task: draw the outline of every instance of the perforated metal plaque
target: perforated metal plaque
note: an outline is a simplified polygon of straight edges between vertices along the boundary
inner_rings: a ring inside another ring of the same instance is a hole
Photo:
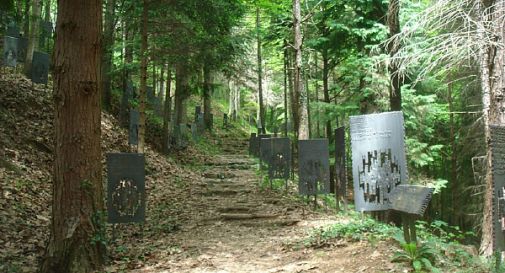
[[[202,134],[204,133],[205,127],[204,117],[203,113],[200,113],[197,118],[197,125],[199,133]]]
[[[25,62],[28,45],[28,39],[24,37],[20,37],[19,39],[18,37],[17,52],[17,58],[18,62]]]
[[[337,186],[336,193],[340,196],[346,196],[347,188],[347,183],[346,160],[346,152],[345,131],[345,127],[342,127],[335,130],[335,164],[334,175],[337,182]]]
[[[107,154],[108,185],[107,188],[107,201],[108,219],[109,223],[118,223],[141,222],[145,221],[145,202],[146,198],[145,185],[145,159],[143,154],[125,153],[118,153],[114,154]]]
[[[129,144],[132,145],[138,145],[138,130],[140,118],[140,113],[136,110],[131,109],[133,110],[130,110],[130,114],[129,133]]]
[[[260,157],[261,155],[261,139],[266,138],[271,138],[271,135],[267,134],[259,134],[257,138],[257,150],[255,152],[255,156],[261,159]]]
[[[262,168],[265,168],[270,165],[270,161],[272,153],[273,143],[273,139],[271,138],[260,138],[260,151],[259,156]]]
[[[271,148],[270,147],[271,153],[269,161],[269,166],[268,170],[270,179],[289,179],[291,167],[291,143],[289,138],[272,138],[270,142]]]
[[[5,36],[4,39],[3,60],[3,62],[4,66],[15,67],[17,66],[18,52],[18,39],[13,37],[7,36]]]
[[[398,185],[392,192],[390,198],[391,205],[391,209],[406,213],[418,215],[423,216],[428,206],[434,190],[435,189],[417,185]]]
[[[7,27],[5,35],[8,36],[15,38],[19,38],[20,37],[20,33],[19,29],[16,24],[10,23]]]
[[[192,137],[193,141],[197,142],[199,140],[199,136],[198,127],[196,123],[192,123],[191,125],[191,129]]]
[[[329,154],[329,144],[328,139],[316,139],[312,140],[299,140],[298,157],[299,155],[299,195],[312,195],[326,193],[330,192]]]
[[[32,71],[31,72],[32,76],[31,78],[33,83],[42,84],[47,84],[48,80],[49,62],[49,55],[45,53],[41,52],[35,51],[33,55],[32,67]]]
[[[251,133],[249,140],[249,153],[250,155],[254,155],[254,152],[257,148],[257,137],[256,133]]]
[[[408,176],[407,171],[404,138],[404,121],[402,112],[389,112],[389,113],[355,116],[350,118],[350,124],[352,151],[354,190],[355,207],[357,211],[377,211],[389,209],[390,203],[390,194],[399,185],[407,182]]]
[[[495,253],[499,253],[505,250],[505,172],[505,126],[490,126],[491,140],[492,162],[493,190],[493,216],[492,214],[493,222],[493,233],[494,245],[493,243]]]

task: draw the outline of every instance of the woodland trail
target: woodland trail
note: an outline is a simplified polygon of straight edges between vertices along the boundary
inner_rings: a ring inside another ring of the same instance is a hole
[[[177,249],[163,257],[158,255],[156,263],[139,269],[133,272],[392,272],[394,265],[389,262],[389,253],[380,253],[366,242],[349,243],[344,241],[337,243],[336,247],[316,249],[304,248],[303,241],[310,230],[342,220],[329,211],[323,212],[314,212],[293,195],[283,195],[283,190],[276,191],[262,190],[259,184],[256,162],[246,154],[247,142],[233,143],[224,141],[224,154],[214,157],[212,162],[205,163],[199,188],[193,190],[192,194],[200,201],[192,210],[190,220],[169,239],[159,238],[168,244],[177,245]]]

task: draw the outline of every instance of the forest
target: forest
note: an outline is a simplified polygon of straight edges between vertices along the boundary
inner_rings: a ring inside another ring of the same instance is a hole
[[[505,272],[505,0],[11,0],[0,0],[0,262],[0,273],[236,272]]]

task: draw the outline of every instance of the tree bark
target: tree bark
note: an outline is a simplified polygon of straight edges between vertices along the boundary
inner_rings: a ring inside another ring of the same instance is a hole
[[[284,40],[284,136],[287,137],[288,135],[288,124],[289,120],[288,111],[288,53],[287,42],[288,41]]]
[[[402,107],[401,88],[402,84],[402,78],[399,74],[399,70],[396,62],[390,62],[388,69],[389,71],[391,83],[390,84],[390,107],[392,111],[401,111]],[[388,11],[388,18],[387,18],[389,30],[389,37],[391,38],[400,33],[400,19],[399,15],[400,11],[400,0],[390,0]],[[393,41],[388,44],[388,52],[391,57],[395,55],[399,51],[400,47],[400,43],[398,39],[394,39]]]
[[[329,77],[329,62],[328,49],[324,49],[323,52],[322,56],[323,60],[323,90],[324,102],[329,105],[331,103],[330,99],[329,90],[329,81],[328,83]],[[328,119],[326,123],[326,136],[329,140],[331,144],[332,141],[332,125],[331,120]],[[329,114],[325,110],[325,115]]]
[[[294,74],[294,98],[297,109],[295,110],[299,119],[297,123],[295,120],[295,127],[298,133],[298,140],[304,140],[309,139],[309,130],[307,106],[307,95],[302,78],[302,44],[301,21],[301,13],[300,0],[293,0],[293,16],[294,38],[295,61]]]
[[[140,116],[138,130],[139,139],[137,149],[137,153],[144,153],[145,148],[146,116],[145,109],[146,111],[146,103],[147,81],[147,66],[148,32],[148,0],[143,0],[142,22],[141,27],[141,49],[140,54],[141,58],[140,75],[139,105],[139,112]]]
[[[57,25],[57,34],[54,63],[55,135],[56,141],[53,180],[53,191],[51,237],[40,270],[43,273],[65,272],[72,273],[85,273],[97,270],[103,265],[105,256],[105,227],[102,178],[101,137],[100,85],[102,4],[100,0],[81,1],[77,0],[59,1]]]
[[[174,121],[174,126],[177,126],[182,123],[186,122],[186,106],[185,104],[188,97],[189,99],[189,81],[188,68],[186,63],[178,63],[176,69],[176,79],[175,102],[175,107],[174,112],[175,110]]]
[[[256,20],[257,42],[257,55],[258,77],[258,86],[259,102],[258,100],[259,106],[259,124],[262,129],[262,133],[266,133],[265,122],[266,114],[263,96],[263,78],[262,55],[262,49],[261,30],[260,10],[257,6],[256,13]]]
[[[169,129],[170,131],[169,125],[171,113],[171,81],[172,83],[171,76],[172,78],[170,67],[167,67],[167,78],[166,82],[165,99],[164,104],[163,131],[162,146],[164,154],[168,154],[169,150],[169,138],[170,134]]]
[[[204,121],[205,127],[207,130],[211,130],[212,120],[212,102],[212,77],[210,68],[206,63],[204,66],[204,79],[203,88],[204,110]]]
[[[111,79],[112,63],[114,40],[114,27],[115,6],[116,0],[106,0],[105,23],[103,37],[102,39],[103,43],[102,76],[103,85],[102,88],[102,103],[105,109],[110,109],[111,105]]]
[[[23,27],[24,37],[28,37],[29,39],[30,27],[30,12],[31,0],[25,0],[23,22]]]
[[[24,73],[31,79],[31,70],[33,58],[33,52],[38,48],[39,36],[38,38],[39,32],[39,20],[41,12],[41,4],[40,0],[32,0],[32,11],[30,21],[30,30],[29,39],[24,67]]]

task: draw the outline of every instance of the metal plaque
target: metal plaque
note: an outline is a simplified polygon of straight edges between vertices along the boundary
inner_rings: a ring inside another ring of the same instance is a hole
[[[267,167],[271,164],[270,160],[272,156],[273,140],[272,138],[260,138],[260,142],[259,140],[260,146],[260,151],[259,155],[260,163],[261,167],[264,168],[266,164]]]
[[[32,68],[31,71],[32,76],[31,78],[33,83],[42,84],[47,84],[48,80],[49,62],[49,55],[45,53],[36,51],[33,54]]]
[[[199,140],[199,136],[198,127],[196,123],[192,123],[191,125],[191,129],[192,137],[193,141],[197,142]]]
[[[18,62],[25,62],[28,46],[28,39],[24,37],[20,37],[19,39],[18,37],[17,52],[17,58]]]
[[[3,60],[3,62],[4,66],[15,67],[17,66],[17,61],[18,57],[17,52],[18,54],[18,39],[13,37],[7,36],[5,36],[4,39]]]
[[[107,188],[107,199],[108,223],[120,223],[141,222],[145,221],[146,196],[145,187],[145,159],[143,154],[127,153],[118,153],[114,154],[107,154],[108,185]]]
[[[147,102],[150,104],[154,104],[154,102],[156,98],[155,93],[153,87],[149,86],[147,86],[146,89]]]
[[[491,142],[490,142],[492,158],[493,195],[492,204],[493,231],[494,249],[494,253],[500,253],[505,250],[505,171],[505,126],[490,126]]]
[[[336,181],[337,188],[335,193],[341,196],[345,197],[347,192],[347,183],[346,160],[346,152],[345,131],[345,127],[341,127],[335,130],[335,161],[334,178]]]
[[[20,33],[19,29],[16,24],[10,23],[7,27],[5,35],[8,36],[16,38],[18,38],[20,37]]]
[[[256,133],[251,133],[249,140],[249,153],[250,155],[254,155],[254,151],[258,148],[255,147],[257,142],[257,137]]]
[[[390,205],[390,194],[396,187],[407,182],[408,177],[406,161],[404,138],[404,121],[402,112],[389,112],[387,113],[356,116],[350,118],[350,125],[353,169],[354,191],[355,206],[357,211],[375,211],[388,210]]]
[[[313,195],[330,192],[329,148],[329,144],[328,139],[315,139],[313,140],[299,140],[298,155],[299,153],[299,195]]]
[[[197,118],[197,125],[199,133],[199,134],[203,134],[205,130],[205,126],[204,115],[203,113],[200,113]]]
[[[267,134],[259,134],[257,138],[257,149],[253,152],[255,152],[254,155],[259,158],[262,159],[260,158],[261,154],[261,139],[266,138],[271,138],[271,135]]]
[[[291,142],[289,138],[272,138],[270,142],[271,148],[271,158],[267,161],[269,161],[269,166],[268,170],[270,179],[283,179],[288,180],[290,176],[291,164]]]
[[[408,185],[400,185],[395,188],[390,195],[391,209],[398,211],[416,215],[423,216],[428,206],[434,190],[435,189],[417,185]]]
[[[199,117],[202,112],[202,110],[201,106],[196,106],[195,108],[195,112],[194,116],[195,118],[195,122],[198,122]]]
[[[140,113],[136,110],[131,109],[133,110],[130,110],[130,114],[129,133],[129,144],[132,145],[138,145],[138,130],[140,119]]]

